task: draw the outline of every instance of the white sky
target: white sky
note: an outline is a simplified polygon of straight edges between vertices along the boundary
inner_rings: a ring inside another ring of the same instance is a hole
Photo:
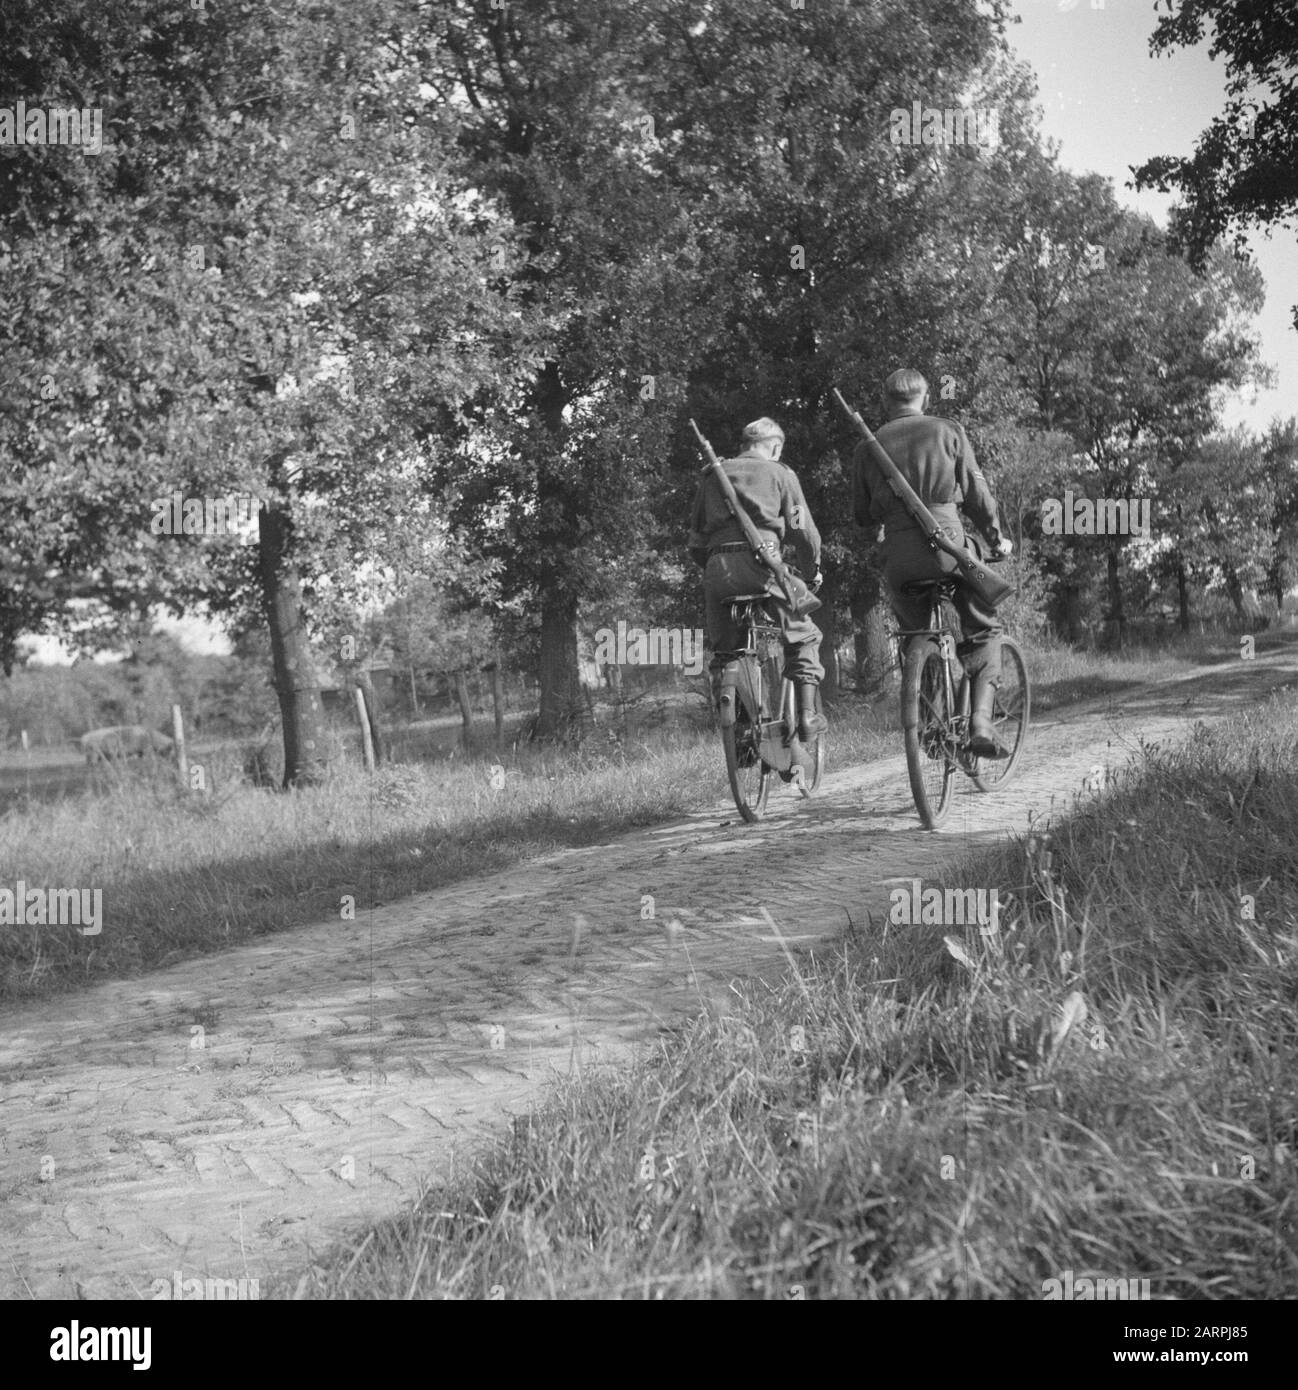
[[[1224,106],[1225,64],[1208,58],[1209,37],[1195,49],[1179,49],[1158,58],[1150,57],[1149,41],[1157,22],[1154,0],[1011,0],[1011,9],[1020,21],[1007,30],[1010,44],[1037,75],[1045,136],[1059,142],[1061,163],[1075,172],[1095,172],[1112,179],[1120,203],[1149,214],[1164,226],[1173,195],[1129,190],[1130,168],[1156,155],[1189,156],[1199,135]],[[1280,228],[1268,239],[1261,233],[1249,234],[1249,244],[1267,284],[1266,305],[1255,322],[1264,360],[1278,370],[1275,389],[1246,394],[1226,409],[1226,423],[1261,430],[1273,416],[1298,413],[1298,335],[1293,326],[1293,306],[1298,304],[1298,237]]]

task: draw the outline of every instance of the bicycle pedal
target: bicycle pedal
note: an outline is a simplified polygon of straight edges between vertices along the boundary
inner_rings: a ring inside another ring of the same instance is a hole
[[[794,787],[799,790],[805,789],[805,769],[800,765],[795,765],[790,769],[789,779]]]

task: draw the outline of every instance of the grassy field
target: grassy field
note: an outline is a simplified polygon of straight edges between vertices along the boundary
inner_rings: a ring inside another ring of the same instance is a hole
[[[134,973],[336,914],[345,893],[361,910],[565,846],[591,843],[623,829],[658,822],[713,803],[727,794],[719,741],[700,702],[675,725],[621,744],[600,743],[602,731],[581,751],[520,749],[515,753],[386,765],[371,776],[345,762],[328,785],[283,796],[243,783],[236,749],[209,757],[207,793],[181,793],[167,768],[102,779],[100,789],[43,804],[17,799],[0,821],[0,884],[103,889],[103,930],[85,938],[74,927],[5,925],[0,931],[0,1000],[44,995]],[[1215,657],[1234,659],[1231,639],[1218,637],[1116,659],[1057,648],[1030,653],[1037,711],[1112,692]],[[831,709],[830,769],[900,751],[895,695],[875,704],[846,699]]]
[[[1052,841],[1012,843],[952,874],[947,885],[999,885],[1003,909],[996,935],[957,926],[886,926],[881,937],[850,940],[836,958],[805,960],[779,985],[749,987],[725,1019],[707,1017],[667,1040],[632,1073],[570,1080],[471,1171],[428,1195],[412,1213],[361,1232],[279,1293],[331,1298],[1044,1298],[1050,1279],[1149,1280],[1149,1298],[1292,1298],[1298,1278],[1298,710],[1288,695],[1169,751],[1148,750],[1098,803],[1056,827]]]

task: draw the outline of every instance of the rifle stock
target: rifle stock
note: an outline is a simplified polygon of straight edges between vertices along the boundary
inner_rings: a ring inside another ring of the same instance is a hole
[[[861,435],[869,455],[889,483],[890,487],[917,523],[932,549],[944,551],[955,560],[958,574],[967,587],[986,605],[993,608],[1013,592],[1013,587],[991,571],[973,554],[947,537],[935,518],[911,487],[860,415],[850,407],[837,388],[833,388],[833,395]]]

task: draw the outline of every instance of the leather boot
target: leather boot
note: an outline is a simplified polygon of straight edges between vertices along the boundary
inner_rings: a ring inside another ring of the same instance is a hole
[[[975,756],[992,759],[1006,759],[1010,753],[996,740],[992,718],[997,687],[988,673],[981,672],[972,680],[969,750]]]
[[[804,742],[812,742],[818,735],[826,733],[828,728],[827,720],[817,709],[817,697],[818,687],[816,683],[798,682],[799,721],[799,735]]]

